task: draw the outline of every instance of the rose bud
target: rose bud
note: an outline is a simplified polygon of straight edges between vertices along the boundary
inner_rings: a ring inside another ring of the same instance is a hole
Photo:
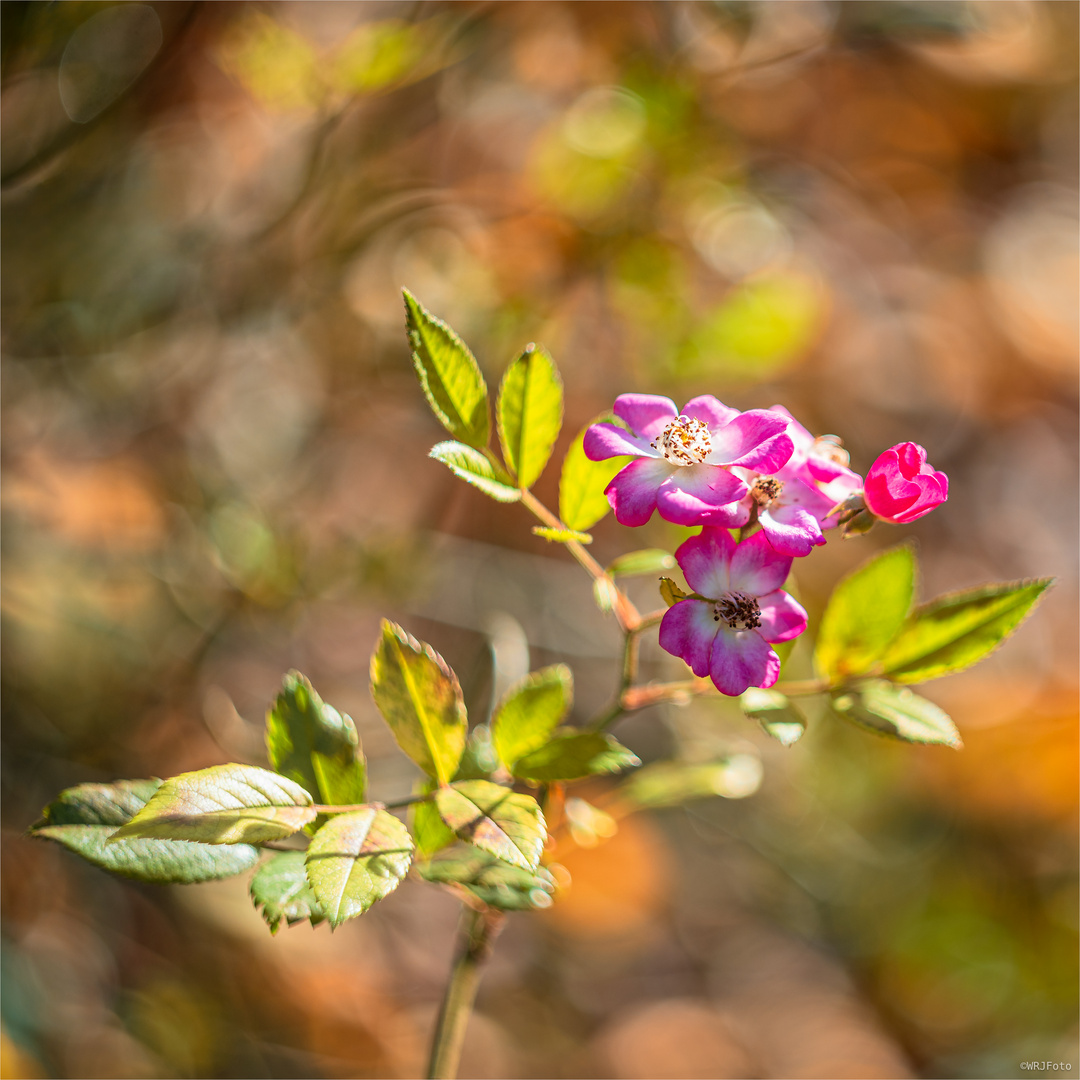
[[[920,518],[945,501],[948,495],[948,477],[928,464],[926,450],[918,444],[907,442],[895,446],[882,453],[870,468],[866,476],[863,495],[866,507],[876,518],[895,524],[905,524]]]

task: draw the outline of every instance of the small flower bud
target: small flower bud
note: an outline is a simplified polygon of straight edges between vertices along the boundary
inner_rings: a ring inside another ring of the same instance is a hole
[[[866,507],[876,518],[895,524],[906,524],[922,517],[948,498],[948,477],[928,464],[926,450],[917,444],[908,442],[894,446],[879,456],[866,475],[863,496]]]

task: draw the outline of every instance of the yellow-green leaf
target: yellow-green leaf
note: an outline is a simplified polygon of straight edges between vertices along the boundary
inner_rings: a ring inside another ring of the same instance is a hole
[[[55,841],[99,868],[136,880],[158,884],[172,883],[187,884],[229,877],[251,868],[259,859],[259,848],[249,845],[212,846],[165,839],[133,839],[108,842],[120,827],[128,822],[146,803],[161,786],[161,780],[149,779],[99,784],[83,784],[64,791],[43,810],[43,818],[29,830],[32,837]]]
[[[434,798],[442,819],[458,837],[508,863],[532,871],[538,866],[546,837],[546,824],[538,803],[532,798],[488,781],[474,780],[457,782],[451,786],[437,789]]]
[[[541,347],[530,345],[508,367],[502,379],[497,404],[498,431],[504,460],[517,477],[518,485],[524,489],[530,488],[540,476],[550,457],[553,446],[561,428],[563,413],[563,388],[561,379],[549,354]]]
[[[334,927],[350,918],[360,915],[395,889],[407,873],[412,856],[413,842],[404,824],[384,810],[370,806],[333,817],[314,835],[306,855],[307,876],[317,901]]]
[[[740,697],[740,706],[744,714],[758,721],[764,731],[786,747],[794,745],[804,734],[806,727],[806,720],[795,704],[785,695],[772,689],[750,688]]]
[[[458,679],[441,657],[428,645],[418,641],[396,624],[383,619],[380,639],[370,661],[371,695],[402,750],[427,773],[441,783],[447,783],[455,773],[464,750],[467,733],[467,715]]]
[[[557,734],[543,745],[519,759],[511,770],[515,776],[532,781],[545,782],[574,780],[588,776],[615,772],[640,765],[640,759],[611,735],[599,732],[569,731]]]
[[[487,447],[490,431],[487,387],[477,362],[466,345],[448,325],[428,312],[408,290],[403,290],[406,312],[407,333],[412,350],[413,361],[426,397],[437,418],[455,438],[477,449]]]
[[[592,543],[593,538],[590,533],[568,529],[560,529],[544,526],[532,526],[532,533],[551,542],[565,543],[574,542],[587,545]]]
[[[446,441],[435,445],[430,451],[429,456],[445,464],[455,475],[476,487],[491,497],[502,502],[514,502],[521,498],[521,491],[512,485],[512,481],[483,454],[460,442]]]
[[[915,561],[912,546],[904,544],[885,551],[866,562],[842,580],[833,591],[821,621],[815,652],[815,663],[823,676],[835,682],[872,671],[903,624],[911,606],[915,584]]]
[[[566,665],[558,664],[532,673],[509,689],[495,709],[491,725],[492,743],[499,758],[509,769],[513,768],[518,759],[541,747],[568,712],[572,704],[573,688],[572,672]]]
[[[272,934],[276,934],[283,922],[290,926],[308,920],[313,927],[326,920],[326,915],[312,890],[306,874],[304,851],[275,852],[259,867],[252,879],[249,889],[253,903],[260,911]]]
[[[438,884],[453,885],[463,888],[488,906],[503,910],[535,910],[551,906],[556,882],[543,866],[531,871],[507,863],[469,845],[458,844],[443,851],[427,862],[418,862],[416,869],[425,880]]]
[[[319,802],[325,804],[358,804],[364,802],[366,785],[365,765],[354,723],[351,718],[325,704],[305,677],[293,670],[284,677],[282,690],[267,716],[266,740],[270,761],[277,772],[302,785]]]
[[[567,452],[561,471],[559,491],[560,519],[571,530],[587,530],[597,523],[611,509],[604,491],[614,476],[633,458],[619,457],[597,462],[589,460],[584,453],[583,444],[585,428],[576,438]],[[603,415],[599,420],[609,419],[609,415]]]
[[[955,749],[963,748],[961,738],[951,718],[937,705],[917,695],[907,687],[896,686],[884,680],[872,680],[851,691],[834,695],[831,706],[838,715],[872,731],[908,742],[945,744]]]
[[[311,795],[297,783],[264,769],[238,764],[228,764],[187,773],[166,780],[138,813],[114,833],[109,843],[135,838],[181,840],[212,844],[259,843],[292,835],[316,817]]]
[[[894,682],[917,683],[963,670],[979,661],[999,646],[1026,618],[1042,594],[1052,583],[1053,579],[1002,583],[945,595],[918,607],[889,646],[882,659],[882,671]]]

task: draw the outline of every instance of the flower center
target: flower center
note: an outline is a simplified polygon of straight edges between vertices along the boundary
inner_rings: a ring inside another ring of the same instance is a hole
[[[760,508],[765,509],[771,506],[780,496],[784,487],[783,482],[773,477],[757,477],[750,491],[751,496]]]
[[[755,598],[739,591],[727,594],[715,603],[713,621],[724,621],[729,628],[738,631],[751,630],[761,626],[760,608]]]
[[[653,448],[659,450],[667,461],[679,466],[689,466],[703,463],[712,450],[711,439],[708,425],[701,420],[680,415],[668,423],[664,430],[651,444]]]

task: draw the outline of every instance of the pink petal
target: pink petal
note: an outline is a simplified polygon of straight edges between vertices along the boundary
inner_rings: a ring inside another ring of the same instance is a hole
[[[690,400],[682,411],[682,415],[702,420],[713,430],[726,425],[739,415],[739,411],[735,409],[725,405],[712,395],[701,395]]]
[[[765,410],[752,410],[741,414],[712,435],[713,450],[708,459],[711,464],[739,465],[766,473],[774,472],[783,466],[793,454],[794,444],[785,431],[789,421],[781,415]]]
[[[796,451],[804,455],[808,453],[814,442],[814,438],[809,431],[794,418],[790,411],[781,405],[774,405],[767,411],[779,414],[790,422],[786,433],[792,438]]]
[[[617,519],[621,524],[634,527],[643,525],[648,521],[656,507],[657,490],[675,467],[665,460],[640,457],[620,471],[606,488],[605,493]]]
[[[590,426],[584,436],[583,447],[586,457],[594,461],[604,460],[612,457],[625,455],[657,457],[661,455],[645,441],[630,434],[624,429],[609,423],[598,423]]]
[[[726,695],[738,696],[751,686],[767,688],[772,686],[778,678],[780,667],[780,659],[757,631],[730,631],[720,622],[721,630],[714,640],[711,654],[710,675],[717,688]]]
[[[789,640],[801,634],[807,628],[808,620],[806,611],[787,593],[780,589],[759,598],[761,626],[756,630],[766,642],[777,643]]]
[[[942,474],[920,475],[916,482],[921,489],[918,497],[910,506],[893,514],[893,520],[898,523],[906,524],[924,516],[945,500],[947,496],[947,479],[943,488],[937,477]]]
[[[634,433],[649,443],[662,432],[668,422],[678,415],[674,402],[669,398],[655,395],[623,394],[616,398],[613,409],[616,416],[628,424]]]
[[[897,458],[900,470],[906,479],[912,479],[926,469],[927,455],[926,450],[921,446],[912,442],[907,442],[892,448],[897,454]]]
[[[724,468],[703,464],[675,468],[657,493],[657,507],[661,516],[670,522],[691,527],[714,522],[718,510],[742,498],[747,492],[746,484]]]
[[[748,523],[750,516],[750,505],[751,501],[749,497],[745,497],[739,501],[730,503],[718,508],[709,514],[707,524],[711,526],[719,526],[725,529],[738,528]]]
[[[764,511],[759,518],[763,532],[776,552],[782,555],[801,557],[808,555],[812,548],[826,543],[816,517],[800,506],[791,504]]]
[[[709,674],[711,649],[720,625],[714,618],[713,605],[697,600],[684,600],[676,603],[664,615],[659,628],[659,645],[666,651],[685,660],[697,677],[704,677]]]
[[[713,599],[718,599],[730,590],[729,565],[736,548],[735,542],[725,528],[703,527],[700,534],[687,539],[676,551],[676,559],[690,588],[700,595]]]
[[[739,543],[731,558],[730,571],[731,588],[755,596],[763,596],[781,587],[790,572],[792,557],[779,554],[772,546],[764,532],[760,532]]]

